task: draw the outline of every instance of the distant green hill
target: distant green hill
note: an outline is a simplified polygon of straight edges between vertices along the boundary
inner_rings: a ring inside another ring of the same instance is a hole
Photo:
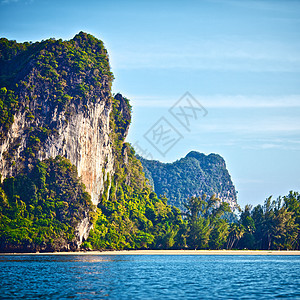
[[[214,154],[207,155],[194,151],[192,151],[183,158],[172,163],[163,163],[153,160],[147,160],[141,157],[138,157],[142,163],[146,177],[148,178],[150,183],[153,187],[155,192],[159,195],[165,195],[169,200],[169,204],[173,205],[183,210],[183,204],[189,196],[199,196],[205,193],[210,197],[214,194],[224,202],[228,202],[231,208],[234,208],[237,204],[236,191],[227,168],[224,160],[220,155]]]

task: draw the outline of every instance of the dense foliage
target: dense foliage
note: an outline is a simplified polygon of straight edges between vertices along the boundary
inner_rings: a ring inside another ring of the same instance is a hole
[[[66,159],[59,156],[54,159],[45,160],[36,164],[31,171],[4,180],[0,187],[0,247],[1,251],[35,251],[46,250],[51,251],[65,249],[76,249],[78,245],[71,245],[74,238],[74,229],[80,222],[83,218],[89,214],[93,214],[93,206],[90,200],[90,196],[85,192],[85,188],[77,176],[76,168]]]
[[[0,128],[3,128],[0,132],[0,140],[4,137],[4,133],[9,129],[14,121],[14,114],[18,108],[18,100],[14,93],[14,91],[8,90],[4,87],[0,89]]]
[[[249,205],[247,205],[241,214],[240,219],[238,224],[232,224],[228,243],[228,248],[253,249],[300,249],[300,196],[298,192],[291,192],[286,196],[280,197],[276,200],[272,200],[272,196],[265,200],[264,205],[259,205],[253,208]]]
[[[208,200],[203,197],[193,197],[189,199],[185,205],[186,211],[184,220],[187,222],[187,244],[188,248],[208,249],[254,249],[274,250],[287,249],[291,250],[300,249],[300,197],[299,193],[290,191],[289,195],[274,200],[270,197],[266,200],[263,206],[259,205],[253,208],[249,204],[242,210],[238,221],[234,222],[228,222],[224,217],[229,209],[227,204],[222,202],[219,207],[214,196]]]
[[[137,157],[141,160],[146,176],[153,187],[155,192],[159,195],[165,195],[169,200],[171,204],[181,209],[184,209],[184,204],[187,198],[194,196],[201,196],[204,194],[211,196],[215,193],[221,200],[230,201],[233,207],[236,203],[236,192],[227,169],[224,161],[222,157],[216,154],[211,154],[207,156],[199,152],[192,151],[183,158],[173,163],[162,163],[158,161],[151,160],[147,160],[141,157]]]
[[[52,98],[58,98],[60,91],[68,90],[73,85],[65,85],[66,81],[70,80],[67,75],[71,73],[74,81],[82,76],[86,78],[92,78],[96,84],[100,84],[103,75],[107,75],[109,80],[112,80],[113,76],[110,70],[107,51],[104,47],[103,42],[88,34],[81,32],[71,40],[66,41],[51,39],[34,43],[19,43],[2,38],[0,40],[0,85],[15,89],[17,84],[29,86],[34,90],[35,86],[30,80],[30,76],[34,72],[38,79],[47,81],[50,87],[55,93],[48,92]],[[58,85],[51,86],[51,82]],[[82,86],[78,86],[78,89],[83,88]]]
[[[229,249],[300,250],[300,194],[291,191],[289,195],[273,201],[269,197],[265,202],[264,206],[259,205],[252,209],[248,204],[241,213],[238,221],[230,222],[226,217],[230,209],[227,203],[219,201],[214,195],[208,199],[205,194],[201,197],[190,197],[185,204],[185,212],[180,213],[178,209],[166,205],[167,198],[158,199],[155,193],[151,192],[147,186],[132,189],[121,180],[118,185],[112,184],[112,193],[110,197],[102,199],[98,211],[99,217],[97,221],[95,230],[91,234],[84,246],[90,249],[139,249],[143,248],[158,249]],[[135,167],[130,166],[130,170],[134,170],[135,178],[140,176],[139,164],[135,161]],[[128,174],[125,167],[123,175]],[[134,183],[139,184],[141,180]]]
[[[133,150],[129,145],[124,145],[124,149],[128,158],[127,164],[119,165],[114,176],[111,180],[107,179],[106,184],[108,188],[110,185],[109,195],[105,192],[98,206],[98,218],[95,225],[95,229],[91,231],[88,240],[83,246],[95,249],[130,249],[153,248],[168,248],[174,245],[179,246],[181,241],[174,239],[183,223],[179,210],[171,207],[166,204],[166,199],[158,199],[156,195],[146,183],[142,173],[139,161],[135,158]]]
[[[224,202],[220,203],[218,199],[214,196],[207,200],[205,193],[202,197],[192,197],[188,199],[187,203],[185,203],[186,213],[183,215],[186,217],[187,225],[187,247],[195,249],[199,248],[202,249],[221,249],[225,244],[227,239],[229,223],[222,217],[226,213],[231,211],[228,204]]]

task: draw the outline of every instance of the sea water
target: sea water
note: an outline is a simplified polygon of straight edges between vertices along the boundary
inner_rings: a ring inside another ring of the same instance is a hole
[[[0,260],[0,299],[7,299],[157,299],[271,299],[276,298],[289,299],[300,299],[300,256],[237,256],[221,255],[201,256],[175,255],[124,255],[119,256],[83,255],[23,255],[13,256],[1,255]]]

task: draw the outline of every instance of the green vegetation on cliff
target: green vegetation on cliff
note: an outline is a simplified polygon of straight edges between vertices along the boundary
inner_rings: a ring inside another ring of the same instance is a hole
[[[18,107],[18,100],[13,91],[9,90],[8,90],[4,87],[3,86],[0,90],[0,129],[1,127],[0,136],[0,140],[4,137],[4,133],[8,131],[9,127],[10,128],[14,121],[14,113],[17,111]]]
[[[25,173],[21,173],[17,176],[8,178],[0,185],[0,251],[51,251],[77,249],[75,242],[74,229],[78,226],[82,219],[90,215],[94,215],[94,208],[90,200],[90,196],[85,192],[85,188],[78,178],[76,168],[66,159],[59,156],[54,159],[47,159],[42,162],[38,161],[31,171]]]
[[[49,39],[45,41],[33,43],[19,43],[2,38],[0,40],[0,141],[4,139],[5,135],[14,121],[14,115],[18,112],[25,112],[26,120],[28,124],[27,133],[30,144],[21,154],[25,160],[34,160],[39,147],[48,136],[57,134],[56,130],[57,124],[53,118],[52,113],[64,113],[64,122],[68,122],[69,115],[76,113],[76,108],[87,109],[88,101],[97,102],[101,97],[109,94],[111,83],[113,79],[113,75],[110,70],[108,55],[103,42],[88,34],[81,32],[72,39],[68,41]],[[12,156],[17,149],[13,148],[7,155]]]

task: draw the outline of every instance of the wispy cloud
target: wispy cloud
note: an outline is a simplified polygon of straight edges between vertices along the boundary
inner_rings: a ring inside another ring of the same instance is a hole
[[[2,0],[1,3],[2,4],[6,4],[15,3],[19,1],[20,0]]]
[[[22,0],[2,0],[0,3],[5,5],[6,4],[10,4],[19,2],[20,3],[30,4],[34,2],[34,0],[24,0],[26,1]]]
[[[300,4],[299,1],[289,0],[282,1],[250,0],[251,1],[247,0],[242,1],[238,0],[210,0],[213,2],[223,4],[225,3],[232,6],[239,7],[246,9],[258,10],[263,11],[268,11],[275,12],[273,11],[281,12],[285,11],[286,12],[292,12],[296,7],[300,8]]]
[[[233,96],[227,95],[218,95],[210,97],[199,97],[199,101],[201,101],[209,108],[223,108],[221,109],[228,108],[295,108],[300,107],[300,95],[271,96],[262,96],[256,95],[252,96],[238,95]]]
[[[249,118],[248,120],[243,120],[239,119],[225,122],[219,121],[218,123],[214,121],[207,122],[201,122],[197,127],[197,132],[225,133],[229,135],[232,134],[257,134],[279,134],[300,133],[300,121],[294,122],[297,120],[287,118],[275,119],[277,118],[271,119],[269,118],[265,120],[257,120]]]
[[[269,150],[277,150],[300,151],[300,120],[297,113],[300,112],[300,95],[290,95],[281,97],[277,96],[269,97],[260,96],[232,95],[194,96],[208,111],[208,115],[204,118],[198,119],[193,122],[193,126],[190,133],[185,132],[185,139],[195,141],[200,140],[201,144],[211,148],[216,147],[233,148],[268,151]],[[131,97],[134,101],[133,106],[146,111],[150,108],[158,111],[166,116],[170,118],[170,122],[176,122],[168,113],[168,108],[174,104],[177,99],[156,97]],[[141,121],[137,116],[137,122],[142,122],[140,125],[136,122],[136,126],[144,126],[145,122],[148,124],[147,118]],[[214,140],[213,144],[209,145],[203,144],[204,140],[209,141]]]
[[[261,147],[263,149],[272,149],[281,148],[282,145],[276,144],[269,143],[265,144],[262,144]]]
[[[246,135],[232,137],[227,134],[226,139],[222,140],[221,137],[218,141],[217,146],[224,148],[222,149],[229,148],[239,148],[251,150],[269,150],[274,149],[289,150],[293,150],[297,151],[300,150],[300,143],[296,136],[294,139],[284,137],[284,136],[280,138],[276,137],[260,138],[253,138]],[[204,146],[210,148],[216,147],[216,143],[201,143],[201,146]]]
[[[296,145],[293,143],[289,143],[285,144],[281,143],[275,144],[271,143],[267,144],[263,144],[255,143],[257,144],[247,145],[242,145],[243,150],[244,149],[257,150],[278,150],[295,151],[299,151],[300,149],[300,145]]]
[[[193,95],[201,104],[207,108],[215,108],[230,109],[235,108],[239,109],[248,108],[300,108],[300,95],[271,96],[249,95],[208,95],[210,96],[202,95]],[[135,107],[153,107],[151,108],[160,107],[171,107],[178,99],[174,97],[145,96],[136,95],[129,96]]]
[[[273,72],[277,71],[288,72],[300,72],[300,44],[296,41],[287,43],[269,40],[254,39],[250,40],[244,40],[240,37],[220,36],[210,40],[206,40],[196,39],[187,41],[179,47],[171,42],[155,44],[143,44],[139,48],[131,49],[131,45],[120,47],[124,51],[115,53],[114,52],[113,69],[164,69],[181,68],[205,70],[220,70],[239,71],[243,70],[256,72],[263,71]]]
[[[237,148],[259,150],[274,150],[279,149],[283,150],[296,151],[300,151],[300,122],[297,117],[283,116],[269,116],[258,118],[248,116],[248,118],[234,118],[230,117],[218,120],[218,118],[204,119],[197,123],[189,137],[195,140],[200,139],[208,139],[214,136],[218,139],[217,145],[223,147]]]

